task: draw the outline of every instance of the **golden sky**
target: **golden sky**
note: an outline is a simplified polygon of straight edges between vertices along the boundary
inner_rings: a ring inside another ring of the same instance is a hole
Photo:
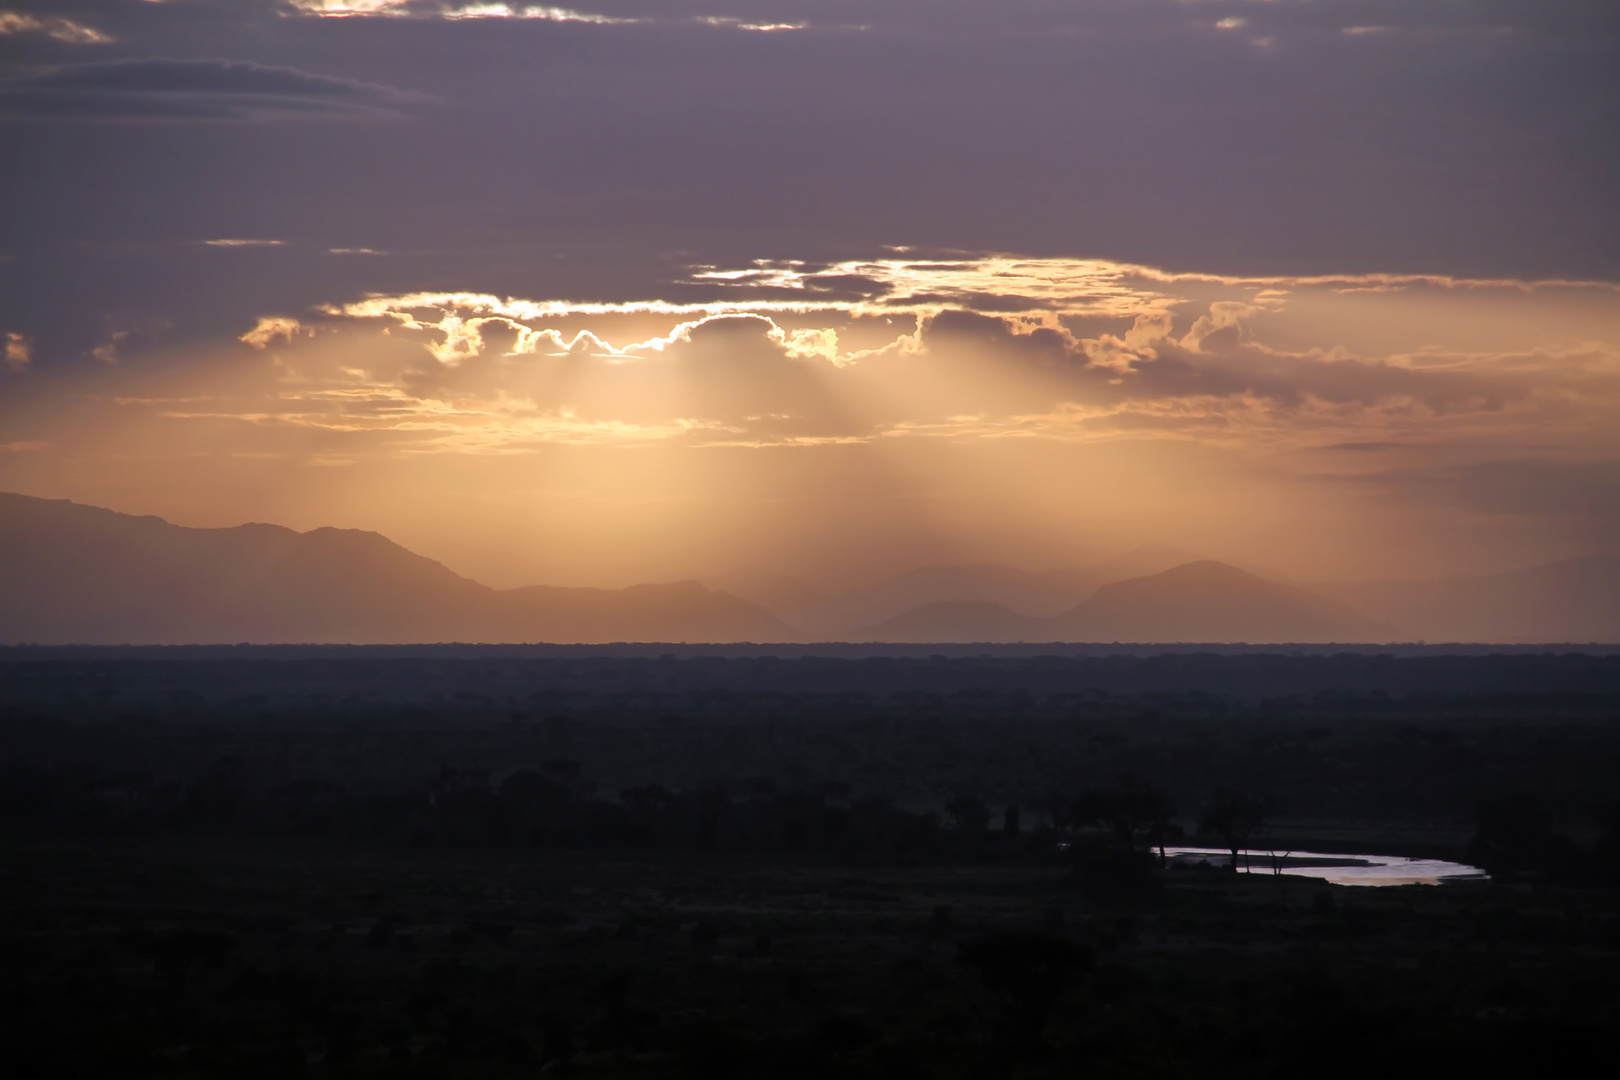
[[[712,300],[591,302],[454,293],[386,295],[264,314],[236,336],[134,367],[109,359],[93,375],[8,407],[0,485],[208,526],[262,518],[302,528],[328,524],[373,529],[489,584],[623,584],[748,570],[786,572],[830,582],[940,561],[996,560],[1033,568],[1074,564],[1156,540],[1309,580],[1486,570],[1609,549],[1615,538],[1620,417],[1620,290],[1609,284],[1373,275],[1246,278],[1159,270],[1104,261],[997,256],[921,259],[899,250],[870,262],[689,267],[681,284],[707,287]],[[11,386],[24,388],[27,361],[15,359]]]

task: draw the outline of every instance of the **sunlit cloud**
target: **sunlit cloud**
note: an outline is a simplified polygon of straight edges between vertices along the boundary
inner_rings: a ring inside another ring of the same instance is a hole
[[[442,16],[447,19],[505,18],[536,20],[564,23],[582,23],[602,25],[629,24],[645,21],[637,18],[618,17],[584,12],[558,7],[526,6],[521,7],[502,3],[487,3],[446,9]]]
[[[754,22],[732,16],[696,16],[693,21],[701,24],[720,27],[728,27],[744,31],[767,32],[802,30],[808,28],[809,22]]]
[[[646,21],[638,18],[613,16],[579,11],[565,7],[499,3],[448,3],[435,0],[288,0],[292,8],[301,14],[337,18],[368,17],[430,18],[447,20],[508,19],[534,20],[559,23],[579,23],[603,25],[628,24]]]
[[[693,24],[748,32],[773,33],[808,29],[810,22],[758,19],[721,15],[683,15],[674,13],[661,17],[610,15],[565,7],[501,2],[456,3],[451,0],[288,0],[291,8],[299,14],[327,18],[359,18],[372,17],[454,21],[500,19],[610,26],[643,24],[656,22]]]
[[[32,361],[33,340],[27,335],[17,332],[6,332],[4,339],[3,361],[6,367],[14,371],[20,371],[27,367]]]
[[[77,45],[109,44],[115,39],[98,30],[61,16],[41,16],[11,11],[0,11],[0,37],[28,34],[40,34],[62,43]]]
[[[374,16],[405,15],[413,0],[288,0],[289,6],[300,13],[328,17]]]
[[[269,316],[260,318],[254,327],[239,337],[239,340],[261,350],[278,338],[285,339],[290,345],[297,334],[314,332],[302,326],[296,319],[280,316]]]
[[[1591,429],[1620,405],[1620,343],[1558,341],[1556,320],[1540,348],[1487,350],[1448,343],[1444,302],[1496,304],[1515,296],[1533,309],[1537,295],[1611,297],[1612,283],[1466,280],[1422,275],[1245,277],[1171,272],[1109,261],[993,258],[855,261],[830,264],[759,262],[742,268],[696,267],[686,281],[715,289],[722,299],[681,303],[657,299],[609,303],[505,298],[476,293],[414,293],[329,305],[319,313],[342,340],[379,333],[396,348],[390,368],[323,369],[297,359],[316,345],[292,347],[280,390],[323,409],[297,413],[304,426],[345,425],[364,414],[363,430],[413,434],[419,451],[500,452],[546,442],[674,441],[698,446],[804,446],[913,438],[1099,441],[1148,438],[1277,451],[1377,439],[1410,448],[1485,433]],[[1358,312],[1369,303],[1408,318],[1413,305],[1437,305],[1430,325],[1415,327],[1405,348],[1374,350],[1324,338],[1303,347],[1272,342],[1309,329],[1320,308]],[[263,319],[240,340],[260,348],[309,330],[295,320],[277,315]]]
[[[285,246],[285,241],[280,240],[260,239],[221,238],[202,241],[207,246],[213,247],[228,248],[275,247]]]

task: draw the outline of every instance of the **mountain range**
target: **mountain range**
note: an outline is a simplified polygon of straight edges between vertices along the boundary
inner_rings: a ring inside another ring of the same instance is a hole
[[[200,530],[69,502],[0,493],[0,643],[56,644],[538,642],[577,643],[640,642],[1131,642],[1364,643],[1417,640],[1467,642],[1620,642],[1620,557],[1601,556],[1496,575],[1396,582],[1333,582],[1302,586],[1159,544],[1105,562],[1035,574],[996,564],[925,567],[848,592],[821,591],[790,578],[735,574],[716,579],[607,589],[536,586],[496,591],[372,532],[321,527],[304,533],[266,523]]]
[[[321,528],[302,533],[265,523],[217,529],[181,528],[155,517],[136,517],[67,502],[0,494],[0,642],[117,644],[317,642],[321,643],[713,641],[786,641],[800,636],[760,607],[691,581],[612,590],[539,586],[505,590],[491,589],[369,531]]]

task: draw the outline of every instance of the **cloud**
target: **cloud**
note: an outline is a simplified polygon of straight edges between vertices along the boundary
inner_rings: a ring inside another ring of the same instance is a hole
[[[499,2],[458,2],[453,0],[287,0],[291,7],[302,15],[326,18],[379,18],[453,21],[499,19],[614,26],[654,23],[688,23],[711,27],[768,33],[806,29],[810,24],[805,21],[788,22],[768,17],[747,18],[731,15],[687,15],[674,10],[658,16],[604,14],[557,6]]]
[[[305,14],[328,17],[388,16],[402,14],[409,0],[289,0],[290,6],[295,10]]]
[[[226,238],[202,241],[206,246],[228,248],[263,247],[276,247],[285,246],[285,241],[277,240]]]
[[[1084,442],[1145,438],[1202,442],[1248,452],[1375,444],[1389,452],[1458,440],[1521,439],[1547,425],[1589,433],[1620,412],[1620,342],[1512,351],[1477,351],[1446,344],[1458,302],[1489,313],[1509,304],[1551,315],[1550,335],[1572,297],[1609,298],[1612,284],[1458,280],[1428,276],[1222,277],[1100,261],[998,257],[698,268],[689,276],[730,298],[682,303],[659,299],[588,302],[507,298],[468,292],[378,296],[322,309],[341,339],[356,343],[380,332],[391,345],[388,365],[368,367],[342,359],[338,375],[321,375],[289,351],[299,401],[322,403],[302,424],[347,424],[364,402],[387,401],[386,416],[365,405],[366,424],[418,432],[443,449],[536,446],[547,438],[665,440],[720,446],[795,446],[902,439],[1036,439]],[[1404,350],[1369,352],[1320,334],[1347,317],[1407,324],[1429,305],[1432,326],[1413,329]],[[266,319],[241,339],[261,347],[297,322]],[[1279,344],[1301,324],[1315,339],[1306,346]],[[836,294],[817,285],[830,277],[841,283]]]
[[[637,18],[617,17],[579,11],[553,6],[524,6],[501,3],[474,3],[456,7],[448,7],[444,9],[442,17],[449,19],[488,18],[508,18],[570,23],[583,23],[601,25],[628,24],[645,21]]]
[[[240,336],[239,340],[258,349],[264,349],[277,338],[284,338],[289,344],[293,342],[295,336],[301,334],[312,334],[313,330],[303,326],[294,318],[279,316],[261,317],[253,328]]]
[[[40,34],[62,43],[77,45],[105,44],[113,42],[113,38],[93,28],[60,16],[40,16],[10,11],[0,11],[0,37],[28,34]]]
[[[650,355],[722,324],[759,326],[784,355],[852,367],[922,349],[941,355],[997,356],[1040,371],[1040,390],[1024,400],[1032,408],[1078,392],[1100,401],[1244,396],[1299,410],[1307,400],[1336,407],[1382,407],[1401,400],[1426,413],[1500,409],[1525,397],[1548,368],[1576,364],[1537,353],[1476,352],[1454,349],[1398,355],[1366,354],[1334,340],[1287,348],[1268,345],[1255,326],[1288,319],[1291,303],[1349,309],[1351,297],[1406,298],[1390,310],[1427,298],[1518,297],[1530,305],[1540,293],[1607,298],[1618,291],[1613,283],[1462,279],[1431,275],[1229,276],[1176,272],[1101,260],[1039,259],[997,256],[943,260],[880,260],[824,264],[758,262],[741,269],[698,267],[688,277],[721,298],[680,302],[658,299],[591,302],[505,298],[471,292],[382,295],[322,309],[329,315],[351,319],[386,319],[415,334],[440,364],[461,365],[481,355],[491,326],[515,335],[512,353],[578,352],[587,333],[591,352],[605,356]],[[662,335],[626,339],[616,327],[636,316],[672,316],[680,321]],[[851,320],[869,329],[851,335]]]
[[[755,32],[775,32],[807,29],[810,24],[806,22],[763,22],[751,21],[733,16],[697,16],[691,21],[710,26],[734,28],[739,30]]]
[[[628,24],[647,21],[636,17],[621,17],[582,12],[563,7],[489,2],[453,3],[442,0],[288,0],[292,8],[301,14],[329,18],[360,18],[371,17],[458,20],[483,19],[511,19],[604,25]]]
[[[1370,25],[1369,15],[1395,28],[1434,34],[1503,31],[1562,33],[1588,28],[1604,15],[1579,6],[1520,3],[1474,11],[1444,0],[1409,0],[1395,7],[1372,0],[1343,0],[1332,3],[1245,3],[1240,15],[1198,4],[1199,24],[1231,29],[1248,27],[1297,39],[1337,35],[1343,28]],[[1183,33],[1192,0],[1087,0],[1085,4],[1008,0],[990,6],[976,0],[901,0],[877,5],[860,5],[862,24],[896,32],[1019,36],[1057,31],[1095,35],[1138,35],[1144,32]],[[724,5],[666,0],[657,3],[611,0],[603,4],[614,12],[587,12],[574,8],[490,0],[286,0],[289,7],[301,15],[326,18],[439,20],[478,17],[623,24],[640,22],[693,23],[748,30],[800,29],[805,25],[804,10],[785,9],[777,0],[730,0]]]
[[[127,330],[114,329],[109,331],[106,339],[100,344],[90,350],[90,356],[104,364],[112,365],[119,362],[119,345],[130,337],[132,332]]]
[[[21,371],[31,363],[33,356],[33,340],[26,335],[16,332],[6,332],[4,339],[3,359],[5,366],[14,371]]]
[[[300,69],[224,59],[182,59],[152,58],[52,66],[0,80],[0,114],[37,119],[248,121],[259,120],[375,118],[396,115],[395,109],[421,96],[379,85],[309,73]]]

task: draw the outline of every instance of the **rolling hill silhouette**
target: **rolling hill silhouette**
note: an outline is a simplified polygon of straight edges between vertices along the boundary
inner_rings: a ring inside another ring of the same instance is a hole
[[[1386,641],[1395,635],[1393,629],[1373,622],[1345,604],[1214,561],[1191,562],[1160,573],[1103,586],[1091,598],[1058,619],[1066,640],[1185,641],[1270,643],[1310,643]]]
[[[1162,572],[1101,586],[1092,596],[1062,615],[1045,618],[1021,615],[995,603],[931,603],[884,622],[857,637],[890,642],[976,641],[1163,642],[1294,643],[1381,642],[1397,636],[1392,628],[1375,623],[1342,603],[1217,562],[1206,560],[1187,563]]]
[[[713,586],[756,603],[812,635],[835,639],[859,636],[863,630],[926,606],[969,604],[998,606],[1018,615],[1053,616],[1066,612],[1103,585],[1164,570],[1195,560],[1196,555],[1166,545],[1150,544],[1104,562],[1034,573],[994,562],[920,567],[856,589],[830,593],[816,590],[790,577],[759,574],[730,574],[711,580]],[[968,619],[967,613],[957,612],[951,619]]]
[[[546,586],[495,591],[372,532],[327,528],[303,532],[259,523],[219,529],[184,528],[155,517],[137,517],[64,501],[0,493],[0,642],[139,644],[256,642],[389,643],[435,642],[792,641],[801,636],[756,605],[688,581],[615,590]]]

